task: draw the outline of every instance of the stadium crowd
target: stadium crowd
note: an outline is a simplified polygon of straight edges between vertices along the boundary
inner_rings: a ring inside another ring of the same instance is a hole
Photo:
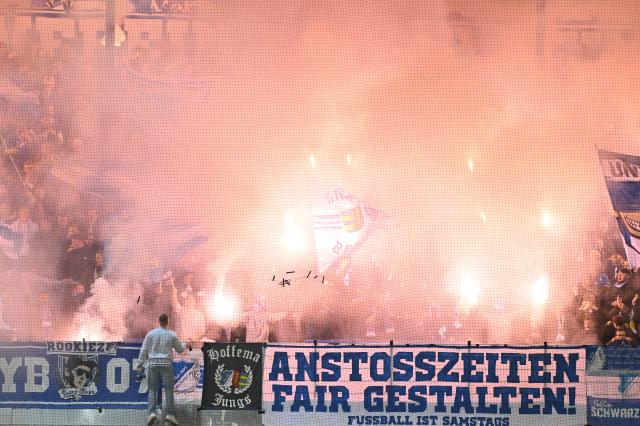
[[[614,218],[610,215],[602,214],[603,219],[588,234],[587,243],[583,251],[584,262],[588,267],[576,286],[573,307],[576,311],[574,326],[584,334],[594,332],[598,335],[600,344],[616,344],[623,343],[635,345],[639,343],[638,328],[640,324],[640,268],[633,269],[626,258],[624,248]]]
[[[52,304],[61,305],[68,311],[79,305],[87,295],[94,280],[102,275],[103,259],[103,237],[99,232],[104,213],[101,206],[85,194],[64,187],[55,172],[62,158],[70,158],[82,142],[80,137],[72,131],[60,78],[64,65],[59,59],[44,55],[34,45],[20,54],[4,44],[0,44],[0,106],[2,110],[0,128],[2,159],[0,163],[0,241],[2,245],[0,256],[0,267],[4,272],[0,280],[4,281],[1,291],[5,303],[3,325],[6,330],[6,321],[23,317],[18,314],[26,308],[20,300],[39,300],[42,306],[42,324],[45,329],[52,329]],[[62,283],[54,292],[48,285],[37,286],[35,282]],[[20,292],[8,291],[20,288]]]
[[[82,146],[83,136],[74,130],[67,105],[72,104],[71,91],[65,91],[64,62],[58,57],[44,55],[36,48],[17,51],[0,43],[0,135],[2,143],[0,170],[0,271],[0,339],[34,340],[59,338],[55,331],[65,329],[70,317],[83,308],[105,275],[105,247],[108,241],[103,224],[117,215],[113,206],[98,194],[66,185],[60,171],[67,167]],[[426,303],[425,313],[401,312],[391,293],[386,291],[378,306],[372,306],[367,294],[383,279],[355,270],[332,280],[346,283],[333,287],[342,293],[334,299],[351,301],[342,318],[333,306],[320,303],[316,318],[302,318],[292,314],[294,333],[277,335],[269,324],[283,320],[285,313],[270,313],[263,300],[258,300],[245,316],[244,326],[225,329],[205,319],[205,304],[197,295],[206,288],[206,265],[190,265],[169,271],[165,265],[152,265],[141,299],[146,317],[132,311],[125,320],[129,338],[140,338],[161,312],[175,315],[177,328],[186,340],[197,341],[206,337],[216,340],[244,339],[271,340],[294,336],[298,339],[319,339],[350,338],[339,333],[340,323],[361,323],[357,335],[364,339],[392,338],[402,331],[403,324],[419,324],[426,341],[466,342],[470,337],[464,324],[486,323],[485,327],[493,327],[504,306],[496,302],[494,313],[460,315],[441,303]],[[587,235],[582,262],[588,266],[575,285],[570,309],[557,316],[559,324],[548,327],[558,342],[589,343],[595,334],[602,344],[637,344],[640,319],[640,272],[629,267],[614,221],[604,213],[604,219]],[[37,315],[25,315],[25,301],[37,301]],[[353,318],[354,313],[370,312],[369,318]]]
[[[192,0],[129,0],[136,12],[145,13],[191,13],[193,10]],[[82,3],[84,0],[31,0],[31,7],[35,9],[63,10],[68,11],[74,10],[74,3]]]
[[[61,76],[65,71],[64,59],[45,55],[36,46],[18,51],[0,43],[0,153],[0,272],[0,339],[40,340],[60,337],[59,333],[94,292],[93,286],[105,272],[105,237],[102,233],[104,222],[116,213],[112,204],[99,194],[73,185],[66,181],[65,168],[74,166],[83,139],[72,127],[68,105],[72,104],[71,91],[66,91]],[[154,274],[152,295],[146,294],[143,303],[152,305],[151,316],[177,309],[180,303],[189,306],[193,303],[186,298],[190,293],[182,291],[180,302],[176,297],[178,287],[191,289],[194,274],[185,269],[174,276],[164,271]]]

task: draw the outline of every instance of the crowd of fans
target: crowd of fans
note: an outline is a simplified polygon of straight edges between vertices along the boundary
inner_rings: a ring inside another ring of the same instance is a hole
[[[0,44],[0,142],[0,246],[0,271],[4,271],[0,278],[0,338],[34,339],[51,338],[53,330],[63,330],[66,323],[92,293],[92,286],[103,274],[105,237],[101,233],[103,223],[113,211],[108,203],[97,195],[65,184],[57,175],[56,170],[64,170],[82,144],[82,139],[72,128],[65,106],[73,103],[71,91],[65,90],[62,74],[65,66],[61,59],[41,54],[38,49],[21,49],[19,53],[5,44]],[[38,302],[25,304],[24,300]]]
[[[576,290],[573,305],[575,316],[575,327],[585,335],[596,334],[601,344],[640,344],[638,329],[640,325],[640,270],[631,268],[625,256],[625,251],[614,218],[609,215],[609,219],[605,217],[589,235],[584,252],[585,263],[589,266],[580,279],[580,283]]]
[[[151,13],[189,13],[193,12],[193,0],[130,0],[138,12]]]
[[[43,323],[50,328],[51,316],[48,306],[54,298],[48,291],[39,292],[33,283],[37,281],[62,282],[65,288],[55,290],[65,300],[75,300],[78,304],[87,295],[94,280],[102,274],[103,260],[103,237],[99,234],[102,217],[99,204],[94,203],[83,193],[74,193],[70,196],[64,196],[66,190],[56,179],[54,171],[63,159],[68,158],[82,142],[78,134],[73,133],[64,106],[69,101],[59,80],[64,67],[60,60],[41,54],[36,48],[19,53],[4,44],[0,44],[0,81],[3,92],[0,98],[1,119],[0,126],[1,150],[0,173],[0,237],[3,243],[0,252],[0,269],[6,272],[2,276],[5,305],[3,323],[16,316],[24,306],[15,298],[26,297],[42,302]],[[22,292],[8,291],[9,287],[22,287]]]
[[[193,10],[193,0],[129,0],[136,12],[145,13],[191,13]],[[78,4],[90,2],[90,0],[31,0],[31,7],[35,9],[44,9],[69,11],[74,10],[74,6]]]
[[[44,55],[36,48],[15,50],[0,42],[0,226],[0,271],[5,271],[0,277],[0,338],[45,339],[57,337],[54,331],[64,329],[62,324],[83,307],[100,278],[105,278],[105,247],[108,236],[102,235],[103,225],[115,213],[109,203],[94,194],[63,186],[56,174],[82,145],[83,135],[76,134],[65,105],[73,104],[72,91],[65,90],[64,63],[60,58]],[[552,328],[564,339],[576,341],[595,335],[602,344],[639,344],[640,310],[640,271],[632,269],[625,258],[625,251],[612,217],[601,221],[587,236],[582,261],[587,266],[576,287],[571,307]],[[168,313],[178,319],[175,325],[186,339],[194,341],[207,337],[217,340],[242,339],[249,335],[262,340],[279,338],[269,324],[281,321],[285,314],[269,313],[262,299],[244,316],[243,327],[225,329],[205,320],[203,299],[198,296],[204,289],[205,280],[193,266],[169,271],[160,264],[151,267],[149,276],[144,282],[140,301],[145,308],[125,319],[129,338],[142,337],[160,313]],[[404,324],[413,324],[413,318],[403,318],[390,307],[395,305],[392,293],[386,293],[378,307],[372,306],[367,294],[381,278],[359,277],[357,271],[334,280],[344,287],[334,300],[350,299],[350,311],[360,318],[341,317],[323,302],[318,305],[318,315],[313,318],[292,318],[297,325],[293,334],[299,338],[333,338],[338,335],[339,321],[353,323],[360,320],[359,336],[375,339],[394,337]],[[487,320],[469,314],[465,318],[439,304],[427,303],[420,325],[429,341],[465,340],[470,338],[464,322],[477,325]],[[141,4],[154,5],[165,11],[188,5],[188,1],[154,1]],[[37,315],[25,315],[24,300],[37,301]],[[73,2],[45,2],[51,7],[61,4],[71,7]],[[499,317],[504,307],[496,301],[495,316]],[[363,321],[362,312],[370,313]]]

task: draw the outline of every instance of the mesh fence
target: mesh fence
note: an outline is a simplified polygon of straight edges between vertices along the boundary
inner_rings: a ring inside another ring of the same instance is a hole
[[[191,343],[193,352],[175,358],[177,416],[182,424],[635,424],[640,394],[635,380],[640,266],[638,111],[637,86],[640,4],[621,0],[451,1],[4,0],[0,6],[0,424],[143,424],[147,420],[146,391],[136,382],[136,358],[146,333],[167,313],[180,340]],[[303,348],[283,347],[295,362],[295,353],[363,352],[393,363],[399,350],[418,356],[430,347],[400,348],[399,344],[438,345],[437,351],[483,355],[485,360],[508,352],[543,357],[580,351],[577,373],[581,378],[570,403],[569,391],[561,396],[573,413],[559,413],[555,383],[516,385],[535,400],[547,398],[552,414],[475,413],[483,388],[510,387],[499,364],[499,382],[457,383],[444,395],[445,412],[436,412],[438,395],[414,377],[397,384],[393,380],[348,380],[310,385],[311,380],[267,380],[277,345],[265,349],[264,412],[197,411],[205,361],[199,348],[204,342],[306,342]],[[276,411],[272,385],[292,386],[286,405],[307,382],[312,407],[318,407],[317,386],[346,386],[351,391],[354,412]],[[393,413],[393,392],[412,389],[423,413]],[[474,412],[452,413],[457,389],[468,388]]]

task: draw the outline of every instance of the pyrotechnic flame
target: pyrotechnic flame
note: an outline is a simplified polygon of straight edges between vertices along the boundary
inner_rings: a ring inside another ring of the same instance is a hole
[[[285,231],[282,240],[283,245],[289,250],[293,252],[298,251],[304,248],[306,244],[305,238],[303,233],[296,222],[295,218],[290,214],[286,214],[285,219]]]
[[[549,284],[547,276],[544,275],[538,279],[534,284],[531,290],[531,294],[532,300],[536,305],[540,305],[545,304],[549,296]]]
[[[83,322],[81,327],[74,338],[74,340],[79,341],[85,340],[88,341],[104,341],[106,336],[103,337],[101,320],[97,318],[90,319],[88,315],[82,318]]]
[[[459,287],[460,295],[462,302],[470,306],[475,306],[478,302],[481,291],[480,283],[474,278],[469,276],[463,276],[460,281]]]
[[[220,324],[227,324],[235,322],[237,320],[238,310],[238,304],[236,298],[221,291],[217,291],[213,296],[210,303],[208,305],[208,312],[210,317]]]

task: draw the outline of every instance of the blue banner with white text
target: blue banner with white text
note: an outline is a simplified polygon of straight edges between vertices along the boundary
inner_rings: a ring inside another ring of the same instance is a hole
[[[628,346],[534,347],[472,347],[419,345],[385,346],[328,345],[324,346],[269,344],[264,353],[262,404],[264,425],[330,425],[397,424],[414,425],[527,426],[540,424],[610,426],[638,424],[640,404],[640,348]],[[141,344],[97,342],[49,342],[45,343],[0,343],[0,408],[93,409],[146,408],[147,379],[137,382],[135,368]],[[203,351],[193,351],[174,356],[175,383],[174,393],[177,404],[200,404],[203,387]]]
[[[518,348],[507,347],[401,346],[286,346],[270,345],[265,356],[265,374],[263,402],[266,412],[262,422],[266,425],[309,424],[320,425],[460,425],[493,426],[546,424],[583,426],[586,420],[585,351],[584,347],[562,348],[540,347]]]
[[[141,344],[124,344],[105,342],[70,342],[28,343],[0,343],[0,408],[94,409],[101,408],[118,409],[147,408],[147,383],[146,378],[136,382],[136,364]],[[174,391],[177,403],[185,402],[200,403],[202,387],[202,357],[195,353],[186,353],[174,359]]]
[[[587,368],[586,373],[588,382],[587,415],[588,424],[594,426],[628,426],[640,424],[640,348],[626,345],[616,345],[614,346],[593,346],[587,347]]]

